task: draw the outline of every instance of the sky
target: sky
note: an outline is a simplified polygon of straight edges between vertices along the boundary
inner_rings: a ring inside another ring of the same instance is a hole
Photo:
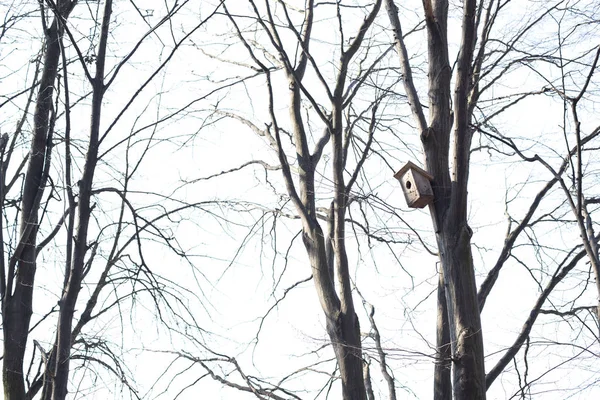
[[[214,179],[202,179],[257,159],[276,166],[278,160],[266,141],[243,124],[214,111],[236,113],[263,129],[269,122],[264,79],[247,66],[253,64],[223,15],[217,15],[180,46],[175,55],[107,134],[100,151],[108,151],[97,174],[95,187],[120,186],[126,166],[145,155],[130,186],[132,200],[147,218],[184,203],[203,203],[159,223],[159,229],[190,256],[185,261],[146,236],[145,259],[154,272],[178,285],[180,294],[171,297],[176,310],[194,317],[199,327],[176,325],[177,319],[157,313],[150,299],[142,295],[94,322],[88,332],[101,332],[114,350],[120,352],[145,398],[186,398],[241,399],[252,397],[226,388],[206,377],[184,390],[206,373],[197,364],[181,359],[171,364],[177,351],[199,358],[210,356],[208,349],[234,357],[248,374],[276,382],[299,368],[314,365],[285,383],[303,398],[325,398],[327,389],[315,396],[333,370],[331,349],[321,350],[328,340],[320,307],[311,280],[285,290],[310,275],[296,219],[272,214],[273,208],[294,216],[279,171],[268,171],[254,165]],[[408,210],[393,174],[408,160],[421,164],[420,146],[400,83],[380,107],[381,132],[377,132],[377,154],[369,157],[360,187],[373,193],[397,212],[396,216],[365,207],[366,220],[383,234],[407,242],[389,247],[368,240],[348,227],[353,281],[364,298],[376,308],[376,319],[398,387],[398,398],[431,399],[435,310],[436,258],[424,252],[409,224],[432,249],[436,246],[427,210]],[[506,233],[508,215],[519,221],[536,194],[551,176],[541,165],[520,162],[514,155],[495,152],[487,138],[476,136],[473,141],[472,166],[469,184],[469,222],[474,231],[473,251],[479,285],[497,258]],[[543,286],[564,254],[580,240],[571,223],[547,220],[526,231],[526,237],[537,239],[544,247],[532,248],[521,238],[489,299],[482,317],[488,370],[516,336]],[[574,321],[557,325],[550,316],[541,316],[532,336],[529,378],[544,377],[531,393],[534,399],[593,398],[598,389],[591,387],[582,393],[552,390],[597,379],[597,346],[573,363],[551,369],[581,350],[563,343],[591,344],[590,334]],[[141,85],[169,55],[175,41],[214,9],[216,1],[189,1],[173,20],[148,36],[111,85],[104,104],[102,128],[104,132]],[[494,127],[526,148],[527,154],[545,156],[556,167],[565,151],[563,104],[549,94],[529,97],[494,120]],[[129,1],[116,1],[110,40],[110,66],[117,65],[147,30],[175,3],[149,0],[139,9],[154,11],[142,19]],[[31,15],[29,23],[12,42],[0,42],[2,92],[9,93],[32,81],[28,63],[39,47],[39,16]],[[502,107],[504,97],[549,85],[540,75],[557,82],[560,70],[554,64],[530,61],[517,64],[481,101],[492,109]],[[331,5],[319,5],[311,53],[329,82],[336,74],[339,34]],[[55,247],[42,254],[35,317],[41,317],[56,302],[62,280],[60,238]],[[74,370],[72,384],[82,398],[125,397],[121,383],[90,367]],[[552,56],[558,29],[573,22],[558,11],[526,35],[517,47],[523,53],[541,50]],[[539,13],[544,4],[522,0],[509,3],[493,34],[505,38]],[[114,230],[99,230],[118,216],[119,198],[107,194],[98,197],[97,227],[91,230],[101,238],[101,254],[106,256]],[[421,30],[406,38],[419,92],[425,100],[425,33]],[[81,3],[71,18],[80,48],[93,55],[95,44],[84,37],[95,28],[89,17],[97,3]],[[357,56],[368,64],[392,42],[384,9],[368,37],[372,49]],[[229,3],[246,35],[268,60],[272,49],[250,19],[241,16],[249,11],[241,1]],[[584,264],[551,298],[556,307],[567,306],[585,278]],[[518,387],[514,365],[488,391],[489,399],[509,399]],[[275,113],[287,128],[288,87],[280,72],[274,72]],[[317,187],[320,206],[327,206],[331,192],[330,155],[324,154]],[[398,78],[398,58],[392,51],[369,83],[389,84]],[[73,116],[74,135],[84,141],[89,127],[89,101],[83,100]],[[405,32],[419,23],[418,1],[399,4]],[[344,9],[345,39],[352,38],[365,11],[361,8]],[[72,96],[90,89],[76,61],[68,67]],[[12,132],[23,97],[2,109],[2,132]],[[458,3],[450,7],[451,58],[455,57],[460,23]],[[551,213],[562,203],[563,194],[553,190],[535,216]],[[583,129],[589,132],[595,125],[593,98],[582,109]],[[323,129],[309,103],[303,105],[311,131],[317,138]],[[51,345],[52,319],[32,335],[45,346]],[[306,86],[322,104],[325,98],[314,73],[309,71]],[[368,86],[361,91],[355,107],[359,111],[375,96]],[[374,362],[372,370],[376,392],[385,399],[385,386]],[[572,36],[564,50],[576,53],[590,44]],[[593,195],[597,168],[591,157],[586,165],[590,178],[586,183]],[[363,332],[370,330],[358,291],[355,300]],[[574,305],[590,305],[596,298],[591,284]],[[580,66],[573,63],[564,67],[575,82],[581,82]],[[108,304],[128,285],[115,286],[104,300]],[[81,294],[93,290],[94,269]],[[55,217],[63,212],[59,200],[49,214]],[[372,341],[365,340],[365,351],[374,355]],[[330,398],[339,398],[339,385],[333,385]],[[227,374],[230,367],[214,364],[216,371]],[[289,50],[295,51],[294,38],[288,34]],[[129,149],[123,139],[135,132]],[[173,329],[156,323],[163,316]],[[586,9],[586,2],[565,2]],[[361,219],[358,206],[350,214]],[[521,352],[517,364],[524,373]],[[25,133],[21,153],[27,152]],[[597,41],[597,33],[585,37]],[[138,261],[134,248],[130,256]],[[56,176],[61,176],[58,160]]]

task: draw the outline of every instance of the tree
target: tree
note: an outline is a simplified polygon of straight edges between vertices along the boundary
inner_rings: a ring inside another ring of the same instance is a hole
[[[36,252],[40,205],[48,179],[51,156],[53,122],[51,118],[54,96],[54,88],[61,52],[60,45],[64,31],[62,25],[74,8],[75,2],[63,1],[58,3],[51,12],[55,14],[51,23],[45,30],[47,36],[45,53],[34,115],[34,132],[31,142],[31,148],[23,187],[19,241],[8,263],[8,270],[3,269],[3,281],[2,285],[4,342],[3,380],[5,389],[5,396],[10,399],[26,399],[25,383],[23,379],[23,363],[30,326],[36,265]]]
[[[14,112],[21,104],[22,112],[11,139],[6,133],[1,140],[2,168],[1,195],[3,222],[14,220],[19,223],[3,224],[0,240],[2,246],[1,283],[3,342],[3,383],[5,398],[15,400],[38,398],[60,400],[67,398],[74,367],[92,372],[97,366],[111,374],[137,398],[136,391],[124,361],[99,332],[90,331],[89,327],[129,304],[135,304],[137,297],[148,295],[162,319],[165,312],[179,322],[194,321],[189,314],[180,314],[182,288],[153,272],[145,261],[146,243],[160,243],[180,257],[186,255],[160,225],[188,209],[202,207],[200,203],[183,203],[154,190],[137,191],[135,180],[140,174],[140,167],[159,138],[160,127],[179,112],[147,118],[143,107],[132,121],[125,120],[141,101],[147,102],[146,109],[159,108],[161,96],[143,91],[161,75],[175,53],[206,21],[200,19],[177,36],[168,26],[175,17],[188,12],[188,1],[166,5],[161,17],[151,25],[133,2],[131,10],[138,12],[145,25],[138,39],[121,45],[132,47],[110,54],[110,33],[116,26],[112,0],[80,7],[75,0],[48,1],[38,4],[43,38],[41,56],[35,61],[36,71],[28,80],[26,87],[7,94],[8,100],[1,105]],[[154,38],[165,52],[133,89],[120,82],[118,92],[121,102],[107,106],[107,98],[130,61],[139,55],[142,44]],[[20,12],[5,19],[3,39],[20,40],[19,33],[25,32],[33,37],[39,33],[27,27],[32,11],[28,2],[8,4],[6,9]],[[19,160],[20,141],[31,123],[30,151]],[[61,266],[64,273],[60,283],[52,281],[52,265]],[[78,113],[90,114],[88,134],[78,135],[86,124]],[[47,289],[58,302],[49,308],[43,294]],[[130,134],[115,135],[116,126],[132,126]],[[166,46],[160,38],[161,29],[169,32],[172,42]],[[152,207],[140,202],[140,195],[157,198]],[[108,160],[113,154],[123,158],[113,164],[118,173],[113,174]],[[7,59],[15,65],[21,59],[8,53]],[[80,20],[70,24],[69,17],[74,13]],[[83,91],[72,88],[80,83]],[[119,200],[115,203],[108,199],[114,196]],[[8,28],[18,33],[13,38]],[[90,36],[81,35],[87,28]],[[7,171],[14,175],[7,180]],[[118,61],[111,65],[113,55]],[[35,310],[36,322],[31,322]]]
[[[481,321],[479,315],[504,263],[515,248],[516,240],[528,225],[540,202],[556,182],[563,182],[560,177],[569,163],[565,161],[557,173],[537,155],[532,158],[525,157],[512,141],[499,133],[494,137],[513,149],[527,161],[540,161],[549,168],[554,177],[536,196],[526,216],[507,237],[501,255],[477,293],[470,239],[473,233],[467,222],[468,211],[467,192],[473,134],[483,125],[491,126],[492,119],[524,99],[548,91],[545,89],[508,95],[511,100],[492,110],[479,104],[495,83],[514,74],[513,67],[520,63],[530,65],[537,60],[547,60],[546,55],[515,51],[528,33],[556,12],[569,12],[569,7],[563,9],[563,2],[549,4],[531,18],[508,39],[496,39],[500,46],[494,46],[494,29],[508,3],[463,1],[461,39],[455,64],[450,63],[448,41],[448,15],[449,3],[444,1],[423,1],[423,8],[428,34],[428,63],[429,123],[425,117],[413,78],[406,45],[403,40],[398,10],[393,1],[386,1],[390,21],[395,31],[396,44],[404,79],[404,85],[423,146],[424,159],[428,170],[434,177],[435,200],[430,209],[436,234],[442,267],[438,292],[438,355],[434,390],[436,399],[449,399],[452,385],[455,399],[485,398],[485,393],[494,380],[515,356],[529,333],[541,306],[558,281],[581,259],[581,252],[549,284],[534,307],[517,341],[486,376],[484,370],[484,358]],[[590,73],[579,95],[568,99],[573,109],[578,150],[570,150],[566,160],[578,154],[578,201],[572,201],[570,192],[563,183],[563,189],[576,216],[585,248],[593,267],[595,258],[593,248],[596,241],[593,230],[587,231],[583,219],[581,187],[581,141],[588,142],[596,136],[595,132],[583,139],[579,131],[576,108],[589,83]],[[452,384],[449,377],[450,360],[454,374]],[[454,98],[450,97],[451,82],[454,82]],[[449,342],[452,349],[451,354],[447,351]],[[593,61],[590,71],[596,69]],[[449,132],[453,129],[452,140]]]
[[[428,123],[415,87],[412,81],[412,73],[403,39],[397,8],[393,1],[389,0],[386,4],[391,23],[394,28],[397,48],[404,77],[405,89],[420,133],[427,170],[433,175],[434,203],[430,209],[434,225],[442,267],[440,279],[438,315],[438,348],[442,357],[447,358],[446,346],[451,343],[454,376],[452,385],[455,399],[484,399],[486,391],[482,329],[477,302],[477,292],[470,240],[472,235],[467,219],[467,190],[472,133],[471,124],[472,114],[478,94],[477,85],[477,70],[481,68],[482,57],[474,60],[477,28],[476,1],[465,1],[463,7],[461,46],[458,54],[453,100],[450,91],[452,77],[448,46],[448,1],[424,1],[423,6],[428,35],[429,119]],[[449,398],[450,386],[446,376],[447,364],[441,361],[436,374],[436,398]],[[451,149],[450,133],[454,125],[453,145]],[[452,158],[452,179],[450,175],[450,158]]]
[[[270,67],[260,60],[238,26],[232,15],[228,13],[239,38],[259,70],[264,74],[267,81],[269,110],[271,120],[268,127],[257,132],[267,138],[278,156],[289,198],[294,205],[302,223],[302,238],[308,257],[314,283],[326,320],[327,331],[336,356],[342,386],[343,398],[349,400],[366,399],[361,348],[360,327],[353,300],[346,246],[346,215],[353,185],[368,154],[375,128],[377,101],[370,105],[372,116],[365,147],[347,184],[345,175],[353,122],[343,120],[353,95],[347,85],[349,66],[359,49],[382,4],[380,0],[376,1],[347,47],[342,40],[337,76],[331,85],[325,80],[310,53],[315,5],[313,0],[307,3],[301,30],[296,28],[285,3],[280,2],[281,12],[288,29],[297,36],[297,59],[291,56],[295,50],[287,48],[282,40],[269,2],[264,2],[264,11],[260,12],[255,2],[251,0],[250,4],[257,24],[269,40],[280,63],[275,67],[284,71],[289,87],[289,109],[291,130],[290,134],[296,156],[293,162],[298,167],[298,183],[292,176],[288,152],[282,141],[283,129],[274,110],[275,98]],[[324,148],[331,141],[333,194],[330,207],[324,218],[329,229],[326,235],[318,220],[315,186],[316,169]],[[308,99],[324,127],[322,136],[311,143],[302,112],[303,98]],[[316,101],[303,82],[309,62],[319,78],[330,104],[325,108]],[[366,79],[365,75],[356,77],[357,80]],[[338,16],[341,22],[340,8],[338,4]]]

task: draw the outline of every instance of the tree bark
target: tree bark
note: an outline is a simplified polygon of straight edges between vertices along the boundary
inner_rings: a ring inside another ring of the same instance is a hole
[[[451,361],[451,356],[450,335],[448,319],[448,312],[446,304],[444,277],[442,270],[438,273],[439,279],[437,293],[437,321],[436,344],[436,355],[434,375],[434,400],[452,400]]]

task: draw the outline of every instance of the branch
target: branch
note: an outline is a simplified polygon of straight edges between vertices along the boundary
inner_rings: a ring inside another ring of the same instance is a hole
[[[258,386],[252,382],[251,378],[244,373],[238,363],[233,357],[221,356],[219,358],[207,359],[201,359],[192,356],[186,353],[179,352],[177,353],[178,357],[192,361],[199,364],[204,368],[211,378],[225,386],[241,391],[254,394],[258,399],[265,400],[269,399],[280,400],[288,400],[274,393],[275,390],[280,390],[298,400],[302,400],[300,398],[276,386],[272,389],[266,389]],[[246,386],[235,383],[218,375],[208,366],[207,362],[224,362],[232,365],[245,382]]]
[[[381,338],[377,327],[374,319],[375,309],[371,304],[368,304],[363,300],[365,307],[369,309],[367,314],[370,322],[372,332],[369,336],[374,340],[376,347],[379,359],[380,368],[383,376],[387,384],[389,392],[389,400],[396,400],[396,393],[394,379],[389,373],[387,364],[386,360],[386,356],[381,344]]]
[[[68,217],[77,205],[77,202],[65,210],[59,221],[48,236],[36,246],[36,258],[43,248],[51,242],[58,233],[63,225],[67,215]]]
[[[373,22],[381,6],[382,0],[377,0],[368,16],[363,21],[355,38],[346,51],[342,53],[340,63],[338,76],[334,92],[333,99],[341,99],[343,95],[343,91],[349,63],[360,47],[367,31]]]
[[[361,171],[362,167],[370,153],[371,146],[372,144],[377,123],[376,115],[379,103],[379,100],[377,100],[372,107],[371,119],[368,132],[368,137],[367,142],[355,169],[351,177],[346,185],[345,191],[347,197],[349,196],[352,188],[358,176]]]
[[[525,216],[516,228],[508,234],[504,241],[504,245],[494,267],[489,271],[487,276],[481,286],[478,293],[478,301],[481,314],[485,305],[486,300],[494,285],[504,264],[509,257],[516,241],[521,232],[526,228],[538,207],[544,197],[558,181],[557,177],[553,177],[536,196]],[[558,172],[559,175],[563,173],[568,164],[564,163],[562,168]]]
[[[578,263],[586,254],[585,248],[578,252],[569,263],[560,269],[560,266],[553,277],[539,296],[526,321],[523,325],[520,333],[511,347],[509,347],[505,353],[492,369],[486,374],[486,385],[488,389],[504,369],[510,362],[518,352],[530,333],[544,303],[550,294],[554,289],[562,280]],[[574,248],[571,252],[560,265],[565,265],[567,259],[575,250]]]
[[[580,307],[576,307],[570,310],[566,311],[550,310],[540,309],[539,312],[540,314],[555,315],[562,317],[571,316],[576,316],[578,312],[582,311],[586,311],[597,317],[597,306],[582,306]]]
[[[400,59],[400,63],[405,91],[407,95],[413,116],[421,133],[425,132],[427,128],[427,123],[419,97],[413,82],[412,73],[412,69],[410,65],[408,54],[404,41],[402,33],[401,24],[398,15],[398,9],[393,0],[386,0],[386,7],[390,21],[394,30],[394,38],[398,54]]]
[[[273,127],[275,131],[275,144],[282,170],[286,187],[291,199],[302,217],[302,221],[310,226],[315,223],[310,217],[306,206],[301,200],[296,190],[292,176],[289,163],[281,142],[279,131],[280,131],[275,114],[274,107],[274,97],[271,79],[270,71],[255,55],[250,46],[247,42],[237,24],[225,5],[223,5],[226,14],[234,26],[238,37],[248,52],[250,56],[263,71],[266,76],[269,99],[268,107]],[[273,137],[270,131],[270,125],[268,125],[266,130],[269,136]],[[258,11],[255,7],[254,3],[251,2],[258,16]],[[261,25],[266,27],[262,21]]]
[[[474,40],[476,32],[474,27],[476,0],[464,0],[461,43],[457,64],[457,69],[454,98],[454,140],[453,187],[451,193],[450,209],[448,215],[453,217],[457,224],[467,220],[467,191],[472,133],[470,126],[471,116],[469,112],[469,93],[471,88],[472,62],[474,50]]]

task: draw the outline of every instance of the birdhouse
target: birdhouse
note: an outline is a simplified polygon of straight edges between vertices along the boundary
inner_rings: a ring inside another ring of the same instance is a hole
[[[434,179],[433,176],[413,163],[409,161],[393,176],[401,182],[402,187],[407,204],[411,208],[422,208],[431,203],[434,198],[432,187],[430,182]]]

